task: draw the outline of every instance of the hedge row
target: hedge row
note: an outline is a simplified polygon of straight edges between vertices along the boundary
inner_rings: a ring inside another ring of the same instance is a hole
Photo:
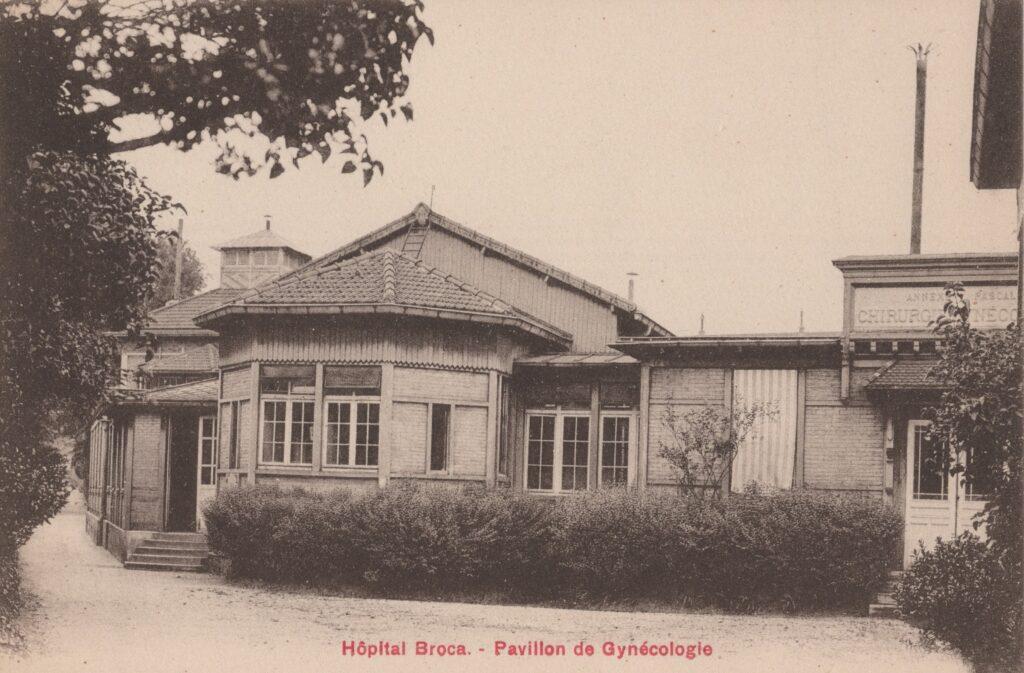
[[[923,630],[927,638],[948,643],[970,661],[979,673],[1017,670],[1024,659],[1024,606],[1020,600],[1024,588],[1024,575],[1019,563],[1001,556],[972,533],[966,532],[951,540],[939,541],[930,549],[920,548],[895,593],[902,616]]]
[[[807,492],[735,497],[721,501],[697,502],[680,497],[643,495],[616,489],[551,500],[499,492],[464,491],[428,487],[396,486],[364,494],[319,494],[265,487],[224,490],[205,510],[211,547],[229,560],[232,576],[323,586],[357,584],[381,592],[499,592],[513,600],[572,600],[693,599],[735,610],[759,607],[808,608],[862,605],[883,583],[902,528],[894,512],[877,504]]]
[[[20,581],[17,548],[13,545],[0,543],[0,645],[9,644],[16,635],[14,628],[14,621],[17,616],[20,605]]]

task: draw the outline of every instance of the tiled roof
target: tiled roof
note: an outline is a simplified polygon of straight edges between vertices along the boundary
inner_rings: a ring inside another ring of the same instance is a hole
[[[907,389],[911,390],[930,389],[943,389],[943,384],[928,374],[937,362],[933,359],[897,359],[889,364],[882,367],[870,377],[865,387],[872,390],[892,390]]]
[[[227,242],[214,247],[215,250],[238,249],[269,248],[286,248],[304,254],[299,251],[288,241],[269,229],[261,229],[259,231],[238,237]]]
[[[450,275],[389,249],[382,249],[348,260],[308,268],[301,273],[276,279],[249,291],[232,302],[200,316],[199,322],[203,323],[231,313],[261,313],[286,312],[291,308],[302,307],[305,312],[318,312],[310,309],[349,308],[354,312],[366,309],[401,312],[408,308],[424,309],[445,314],[436,317],[469,317],[465,314],[493,318],[492,322],[516,325],[559,342],[571,342],[570,335]]]
[[[216,372],[218,365],[218,347],[212,344],[208,344],[200,347],[186,350],[180,353],[159,354],[151,360],[143,364],[140,368],[147,373],[174,372]]]
[[[217,288],[151,311],[147,317],[146,329],[199,329],[193,321],[193,317],[230,301],[245,293],[246,289],[224,288]]]
[[[364,249],[397,234],[418,221],[425,219],[432,227],[436,226],[515,263],[531,269],[537,273],[554,279],[597,300],[627,313],[650,328],[655,335],[671,335],[669,331],[639,311],[634,303],[550,264],[437,213],[421,203],[412,212],[329,253],[316,259],[292,274],[299,274],[310,268],[333,264],[356,255],[360,255]]]

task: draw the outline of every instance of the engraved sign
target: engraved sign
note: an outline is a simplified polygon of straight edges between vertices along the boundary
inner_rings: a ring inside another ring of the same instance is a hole
[[[929,331],[930,323],[941,315],[945,300],[944,288],[940,286],[911,286],[907,287],[860,287],[855,289],[852,325],[852,331],[866,332]],[[1015,321],[1017,314],[1017,288],[1012,285],[965,286],[965,297],[970,303],[970,322],[973,327],[987,329],[1002,328]]]

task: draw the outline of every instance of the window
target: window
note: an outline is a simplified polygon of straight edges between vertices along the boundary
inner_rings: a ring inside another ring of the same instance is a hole
[[[533,490],[552,490],[554,486],[553,480],[555,416],[547,415],[531,415],[528,419],[527,464],[527,488]]]
[[[313,399],[315,376],[315,369],[311,366],[263,366],[261,373],[260,383],[261,395],[261,423],[260,462],[266,464],[301,465],[311,465],[313,447],[312,436],[314,405]]]
[[[551,413],[532,413],[527,416],[527,446],[526,479],[528,490],[553,491],[585,490],[588,486],[590,420],[588,415]]]
[[[200,420],[199,436],[200,446],[199,477],[201,485],[216,485],[217,444],[217,425],[215,416],[202,416]]]
[[[378,465],[379,443],[379,402],[353,399],[327,399],[325,403],[325,424],[324,465],[331,466],[373,467]]]
[[[602,486],[625,486],[628,482],[628,474],[631,418],[627,416],[603,416],[601,432],[600,477]]]
[[[240,420],[240,405],[238,401],[232,401],[229,406],[230,421],[229,430],[229,442],[228,465],[228,469],[237,469],[239,465],[239,448],[240,442],[239,433],[241,425]]]
[[[431,404],[430,425],[430,442],[429,471],[447,471],[449,459],[449,449],[451,430],[451,405],[445,404]]]
[[[913,469],[912,482],[914,499],[935,500],[948,500],[948,480],[946,465],[946,456],[942,445],[929,437],[929,428],[927,423],[920,423],[914,426],[913,435]]]

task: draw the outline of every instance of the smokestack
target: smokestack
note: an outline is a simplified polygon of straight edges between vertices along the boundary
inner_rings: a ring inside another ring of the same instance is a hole
[[[271,227],[271,216],[269,215],[265,215],[265,228],[268,232],[269,231]]]
[[[915,47],[910,47],[916,56],[916,98],[915,123],[914,162],[910,254],[920,254],[921,250],[922,207],[923,191],[924,147],[925,113],[927,69],[927,59],[931,45],[924,47],[920,43]]]
[[[628,292],[627,296],[630,303],[635,303],[635,286],[634,279],[639,275],[635,272],[627,272],[627,276],[629,277],[628,284]]]
[[[177,232],[178,238],[176,247],[175,268],[175,277],[173,299],[180,300],[181,288],[182,265],[183,251],[183,218],[179,218]]]

